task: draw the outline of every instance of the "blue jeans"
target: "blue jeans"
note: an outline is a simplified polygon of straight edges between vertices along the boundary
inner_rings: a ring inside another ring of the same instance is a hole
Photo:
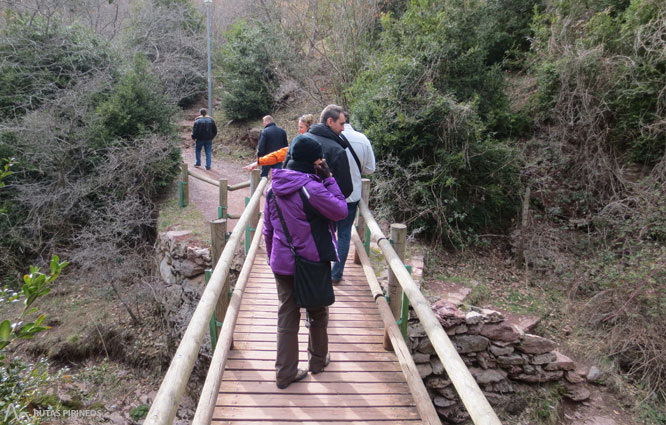
[[[351,235],[351,229],[355,220],[358,205],[358,201],[351,203],[347,203],[348,209],[348,214],[346,218],[337,222],[336,221],[338,244],[338,257],[340,258],[340,262],[334,262],[332,269],[332,280],[342,280],[343,272],[349,250]]]
[[[197,140],[195,143],[195,165],[200,166],[201,164],[201,150],[203,146],[205,152],[206,160],[205,164],[206,170],[211,168],[212,144],[212,140],[208,141],[201,141]]]

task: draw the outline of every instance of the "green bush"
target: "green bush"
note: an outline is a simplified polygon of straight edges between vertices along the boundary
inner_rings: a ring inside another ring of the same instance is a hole
[[[123,50],[129,52],[129,56],[141,52],[150,62],[152,71],[161,82],[169,102],[184,107],[191,105],[206,91],[206,58],[205,39],[206,29],[203,14],[197,10],[191,0],[148,0],[137,5],[127,29]]]
[[[278,87],[278,79],[275,69],[274,59],[272,53],[276,48],[278,41],[269,28],[256,23],[251,24],[239,19],[225,34],[225,42],[219,54],[219,79],[223,85],[222,106],[227,117],[233,119],[255,118],[270,112],[273,106],[275,93]]]
[[[538,88],[535,95],[537,111],[536,116],[545,121],[559,125],[567,140],[582,146],[596,145],[598,149],[622,153],[625,161],[653,166],[660,160],[666,151],[666,134],[661,127],[666,106],[662,94],[666,68],[666,55],[663,48],[663,40],[666,33],[666,8],[663,3],[653,0],[634,0],[630,1],[598,1],[590,4],[559,2],[545,13],[536,17],[533,28],[537,37],[534,59]],[[582,23],[571,28],[569,21],[576,18]]]
[[[382,205],[389,209],[384,214],[417,226],[422,231],[436,239],[445,239],[456,245],[473,242],[478,231],[506,229],[515,214],[517,203],[519,156],[512,148],[490,136],[487,126],[499,128],[499,117],[509,114],[500,73],[497,67],[485,65],[487,56],[475,27],[483,18],[481,2],[467,2],[463,5],[424,1],[413,2],[399,21],[385,16],[380,53],[373,59],[371,68],[360,74],[350,91],[352,118],[372,141],[377,157],[391,159],[378,168],[381,182],[376,192]]]
[[[149,133],[168,135],[173,131],[171,117],[175,111],[167,101],[166,97],[159,81],[148,69],[149,63],[143,55],[137,55],[131,69],[121,77],[118,83],[113,89],[108,99],[97,108],[98,135],[107,142],[118,139],[130,140]]]
[[[176,175],[181,158],[172,123],[174,108],[167,100],[160,82],[150,71],[148,61],[138,54],[132,63],[109,62],[92,71],[76,67],[67,86],[55,89],[51,96],[41,98],[39,104],[19,115],[1,117],[0,152],[3,158],[13,158],[12,174],[6,177],[6,185],[0,192],[0,235],[0,277],[12,285],[22,264],[33,262],[38,253],[42,257],[55,247],[68,247],[68,256],[79,266],[95,266],[105,255],[117,262],[127,258],[142,244],[155,236],[154,199],[164,192]],[[62,51],[74,51],[77,41],[85,36],[76,36],[78,29],[69,27],[61,29],[71,38],[60,37]],[[39,26],[15,23],[15,39],[33,39],[32,32],[41,31]],[[77,58],[64,55],[56,58],[44,56],[38,59],[60,60],[66,64],[49,63],[49,67],[60,69]],[[89,46],[98,46],[99,51],[85,52],[91,57],[104,57],[107,53],[101,45],[90,41]],[[31,68],[17,68],[26,80],[30,80],[32,68],[40,69],[45,64],[37,63]],[[0,38],[0,49],[11,50],[14,38]],[[34,86],[35,94],[41,93],[40,87]]]
[[[19,116],[42,105],[45,100],[54,98],[60,90],[71,88],[78,83],[81,76],[90,76],[109,65],[112,58],[104,42],[75,26],[63,26],[55,20],[48,22],[38,17],[28,20],[22,20],[10,14],[0,32],[0,55],[3,59],[0,63],[0,115],[6,118]]]

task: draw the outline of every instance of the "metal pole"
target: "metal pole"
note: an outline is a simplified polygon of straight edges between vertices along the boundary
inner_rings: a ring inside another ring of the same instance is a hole
[[[207,0],[205,1],[207,12],[207,49],[208,57],[207,61],[208,83],[208,116],[213,116],[212,101],[212,83],[211,60],[211,45],[210,41],[211,37],[211,26],[210,9],[212,0]]]

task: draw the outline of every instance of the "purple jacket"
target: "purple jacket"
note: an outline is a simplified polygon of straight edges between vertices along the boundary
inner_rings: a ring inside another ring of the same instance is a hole
[[[274,169],[272,175],[272,185],[267,192],[267,199],[264,211],[264,234],[267,253],[272,270],[275,274],[294,275],[294,257],[289,247],[275,204],[276,196],[297,253],[310,261],[337,261],[337,243],[335,237],[334,222],[346,218],[348,211],[345,199],[333,176],[322,181],[317,175],[285,169]],[[310,206],[303,203],[302,197],[306,197]]]

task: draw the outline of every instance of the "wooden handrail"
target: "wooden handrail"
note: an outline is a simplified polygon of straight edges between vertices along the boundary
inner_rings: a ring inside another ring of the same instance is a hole
[[[219,187],[219,182],[211,178],[204,176],[198,174],[188,170],[188,174],[195,178],[208,183]],[[233,191],[248,187],[249,187],[251,183],[248,179],[248,181],[243,182],[232,185],[228,185],[227,188],[229,191]]]
[[[193,421],[193,425],[210,425],[218,395],[219,388],[232,342],[233,334],[239,312],[244,290],[250,274],[252,265],[256,256],[260,240],[262,239],[263,220],[259,220],[255,234],[234,289],[232,297],[223,322],[220,334],[199,400]]]
[[[248,187],[251,185],[251,181],[247,180],[249,181],[238,183],[233,185],[229,185],[228,188],[229,191],[234,191],[243,188]]]
[[[409,273],[375,220],[365,202],[362,199],[359,203],[359,210],[382,252],[390,267],[395,274],[399,283],[409,300],[448,375],[472,420],[477,425],[501,425],[500,421],[446,333],[432,311],[431,307],[414,282]]]
[[[204,291],[169,367],[164,377],[154,401],[143,425],[171,425],[190,376],[211,317],[216,305],[226,278],[237,247],[245,231],[245,227],[250,220],[251,216],[256,213],[263,190],[267,183],[267,179],[263,178],[249,201],[219,259],[207,286]]]
[[[188,170],[188,174],[195,178],[216,186],[219,186],[219,182],[214,180],[214,179],[204,176],[198,174]]]
[[[352,238],[357,254],[383,321],[394,351],[407,382],[424,425],[442,425],[440,420],[421,377],[394,317],[390,307],[383,295],[382,289],[378,281],[373,268],[355,227],[353,227]]]

